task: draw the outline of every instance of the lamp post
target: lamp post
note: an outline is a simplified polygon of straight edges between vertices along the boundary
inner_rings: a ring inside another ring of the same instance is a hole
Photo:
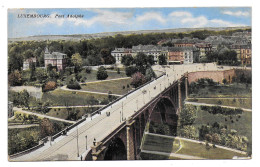
[[[86,151],[88,149],[87,146],[87,135],[85,136],[86,140]]]
[[[79,157],[79,152],[78,139],[78,125],[77,127],[77,157]]]

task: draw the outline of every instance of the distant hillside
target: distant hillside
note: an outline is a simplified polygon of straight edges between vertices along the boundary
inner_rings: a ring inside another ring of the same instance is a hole
[[[20,41],[34,41],[55,40],[70,40],[77,41],[83,39],[87,39],[100,38],[109,36],[113,36],[119,34],[125,35],[136,34],[156,33],[183,33],[200,30],[218,31],[225,30],[245,29],[251,28],[250,26],[247,26],[243,27],[216,27],[196,28],[181,28],[173,29],[153,30],[146,30],[132,31],[112,32],[107,32],[91,34],[84,34],[64,35],[47,35],[33,36],[18,38],[9,38],[8,40],[9,42]]]

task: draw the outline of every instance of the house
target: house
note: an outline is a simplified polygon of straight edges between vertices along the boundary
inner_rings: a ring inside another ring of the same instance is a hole
[[[168,54],[167,58],[168,64],[189,64],[193,63],[194,59],[193,61],[193,53],[197,51],[192,47],[170,47],[168,50]]]
[[[50,64],[54,67],[57,67],[57,70],[60,71],[65,69],[67,64],[66,65],[67,61],[67,55],[63,53],[58,52],[54,52],[50,53],[48,50],[48,48],[46,48],[45,51],[44,58],[45,68],[47,68],[48,64]]]
[[[203,42],[205,43],[198,43],[195,45],[196,47],[199,51],[199,60],[205,59],[206,58],[206,54],[212,51],[212,45],[209,43]]]
[[[241,61],[242,65],[251,65],[251,55],[252,57],[251,45],[242,45],[241,48]]]
[[[27,59],[23,62],[23,70],[28,70],[30,68],[30,64],[33,63],[36,65],[36,58],[32,57]]]
[[[139,53],[143,53],[147,55],[151,55],[155,58],[154,59],[155,64],[158,64],[158,59],[160,55],[162,55],[167,56],[168,48],[168,47],[157,46],[153,45],[139,45],[137,46],[133,46],[132,49],[132,56],[134,57]]]
[[[111,54],[115,59],[116,60],[116,64],[119,64],[117,65],[121,64],[121,60],[124,55],[132,55],[132,49],[128,48],[114,48],[116,49],[112,51]]]

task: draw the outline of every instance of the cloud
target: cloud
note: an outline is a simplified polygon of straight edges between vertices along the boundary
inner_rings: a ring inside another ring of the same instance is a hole
[[[142,15],[137,16],[136,19],[137,22],[142,22],[154,20],[159,22],[162,23],[166,23],[166,19],[164,19],[162,15],[160,13],[154,12],[149,12],[145,13]]]
[[[96,14],[98,15],[91,17],[93,18],[87,19],[82,19],[84,18],[77,19],[79,18],[68,19],[68,21],[73,22],[76,26],[79,25],[84,25],[88,27],[89,27],[97,23],[100,23],[106,25],[116,25],[121,24],[119,25],[125,24],[129,24],[129,19],[132,18],[133,14],[129,12],[118,12],[106,10],[98,9],[94,9],[90,11],[97,13]]]
[[[232,16],[241,17],[241,16],[246,17],[250,16],[250,13],[246,11],[245,12],[241,11],[231,12],[233,11],[223,11],[222,14],[228,15]]]
[[[243,26],[247,26],[244,24],[238,24],[226,21],[219,19],[213,19],[209,21],[211,22],[209,23],[213,26],[226,27],[232,27]]]
[[[227,21],[220,19],[208,19],[206,16],[202,15],[196,17],[191,13],[189,12],[180,11],[176,12],[173,12],[168,15],[169,16],[169,20],[173,20],[175,24],[179,24],[184,27],[196,28],[203,27],[231,27],[242,26],[246,26],[243,24],[238,24]]]
[[[171,17],[192,17],[192,14],[188,12],[176,11],[178,12],[173,12],[168,15]]]

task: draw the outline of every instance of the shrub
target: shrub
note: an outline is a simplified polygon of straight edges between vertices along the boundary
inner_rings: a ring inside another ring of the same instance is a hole
[[[42,91],[45,92],[50,91],[56,89],[57,85],[58,84],[54,81],[50,81],[46,82],[43,86],[43,87]]]
[[[77,80],[71,79],[67,85],[67,88],[72,89],[76,89],[77,90],[81,89],[81,88],[80,84],[76,81]]]
[[[85,69],[86,73],[90,74],[92,72],[92,68],[90,67],[86,67],[86,71]]]
[[[100,80],[105,80],[108,76],[106,69],[102,66],[98,68],[97,75],[97,79]]]

